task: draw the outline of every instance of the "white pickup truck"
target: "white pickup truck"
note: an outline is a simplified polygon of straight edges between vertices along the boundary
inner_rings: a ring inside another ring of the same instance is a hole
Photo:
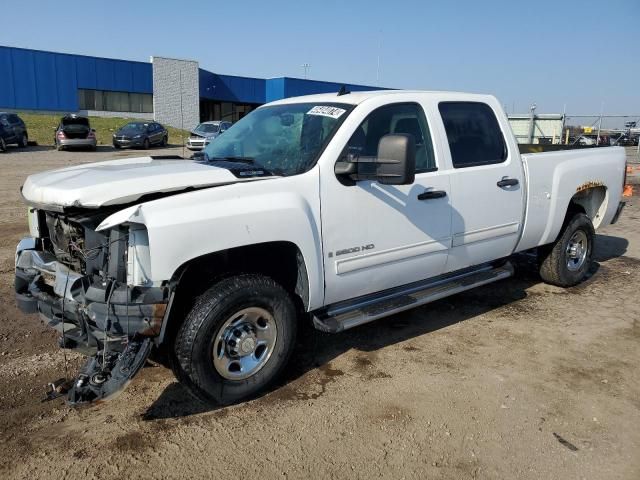
[[[285,368],[295,343],[298,321],[309,320],[321,331],[337,332],[513,275],[510,255],[537,248],[542,280],[566,288],[583,280],[592,259],[595,229],[618,220],[626,163],[622,148],[593,148],[521,155],[505,114],[493,96],[446,92],[380,91],[316,95],[282,100],[258,108],[206,147],[201,161],[170,157],[142,157],[79,165],[28,177],[21,192],[29,208],[30,235],[19,243],[16,256],[16,298],[23,311],[38,312],[61,333],[61,347],[81,349],[90,357],[68,389],[69,402],[80,403],[104,398],[121,389],[140,368],[153,348],[165,353],[178,379],[199,398],[224,405],[257,395]]]

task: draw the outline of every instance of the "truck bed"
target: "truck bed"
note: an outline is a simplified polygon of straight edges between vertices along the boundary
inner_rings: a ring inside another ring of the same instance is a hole
[[[601,147],[599,148],[584,148],[550,152],[522,154],[522,158],[526,180],[525,184],[526,208],[523,232],[515,251],[521,251],[554,242],[561,229],[569,202],[573,199],[580,202],[592,219],[595,228],[609,224],[615,215],[622,192],[625,168],[625,153],[622,147]],[[592,194],[587,197],[581,194],[588,191]]]

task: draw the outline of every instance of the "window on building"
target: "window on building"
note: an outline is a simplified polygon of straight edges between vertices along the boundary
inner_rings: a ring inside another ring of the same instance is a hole
[[[441,102],[438,107],[443,121],[448,139],[453,165],[456,169],[474,166],[501,163],[507,159],[507,150],[501,130],[495,115],[491,108],[484,103],[470,102]]]
[[[148,94],[95,90],[83,89],[79,89],[79,108],[85,110],[108,111],[142,113],[153,113],[153,96]]]

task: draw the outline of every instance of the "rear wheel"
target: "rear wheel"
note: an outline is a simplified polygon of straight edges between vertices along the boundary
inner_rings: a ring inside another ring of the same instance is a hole
[[[6,152],[7,149],[5,140],[3,139],[5,138],[0,137],[0,152]]]
[[[143,143],[143,147],[145,150],[149,149],[150,145],[149,139],[147,138],[146,138]]]
[[[164,136],[161,143],[161,147],[163,147],[163,148],[167,146],[168,142],[168,140],[167,136]]]
[[[21,138],[19,143],[19,147],[24,148],[26,148],[28,145],[28,139],[27,134],[23,134]]]
[[[212,287],[199,298],[180,329],[175,341],[172,365],[177,378],[198,398],[206,402],[225,405],[253,397],[270,384],[282,371],[294,347],[297,323],[294,304],[288,293],[272,279],[261,275],[241,275],[223,280]]]
[[[540,274],[543,280],[547,283],[563,287],[573,286],[581,282],[586,276],[591,265],[595,235],[594,228],[589,218],[583,212],[575,215],[567,224],[558,239],[544,251],[540,269]]]

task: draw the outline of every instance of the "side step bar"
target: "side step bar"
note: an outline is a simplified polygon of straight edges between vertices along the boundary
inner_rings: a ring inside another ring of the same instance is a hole
[[[336,333],[388,316],[432,302],[439,299],[512,276],[514,272],[513,266],[507,262],[499,267],[489,265],[455,274],[415,283],[358,299],[330,306],[325,310],[317,312],[313,315],[313,322],[316,329],[326,332]]]

